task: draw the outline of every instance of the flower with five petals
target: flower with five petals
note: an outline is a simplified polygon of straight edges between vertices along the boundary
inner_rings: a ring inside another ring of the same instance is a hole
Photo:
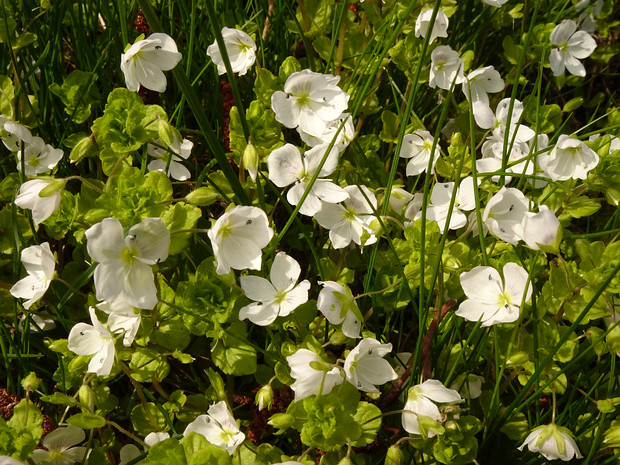
[[[275,233],[269,225],[268,219],[264,211],[257,207],[247,206],[236,206],[222,215],[208,232],[217,262],[217,274],[227,274],[231,268],[239,270],[248,269],[260,270],[262,261],[262,250],[269,242]]]
[[[361,391],[378,393],[377,385],[381,385],[399,377],[386,359],[382,358],[392,351],[392,343],[383,344],[372,338],[364,338],[354,349],[350,351],[345,360],[344,366],[344,370],[347,381],[354,385]]]
[[[150,90],[158,92],[164,92],[168,83],[163,72],[173,69],[183,57],[178,51],[176,44],[171,37],[163,33],[153,33],[146,39],[139,40],[129,47],[121,56],[121,69],[124,75],[127,88],[133,92],[137,92],[141,85]]]
[[[52,253],[48,242],[45,242],[40,245],[29,246],[21,251],[21,260],[29,276],[27,276],[16,283],[11,287],[10,292],[13,297],[29,299],[23,305],[24,309],[28,309],[45,294],[50,284],[54,274],[55,263],[55,259]]]
[[[114,361],[115,354],[114,341],[110,333],[97,318],[94,307],[89,308],[92,325],[80,322],[75,325],[71,330],[68,337],[68,349],[78,355],[84,356],[93,355],[89,363],[87,373],[94,373],[100,376],[107,376],[110,374]]]
[[[577,23],[567,18],[554,28],[550,36],[551,43],[559,48],[551,49],[549,60],[554,76],[560,76],[564,74],[565,69],[574,75],[581,77],[585,77],[586,73],[584,66],[579,60],[584,59],[591,55],[596,47],[596,42],[591,35],[584,31],[577,31]]]
[[[222,30],[222,35],[231,67],[232,71],[241,75],[245,75],[250,67],[254,64],[256,57],[256,52],[257,46],[250,36],[241,30],[224,27]],[[218,74],[221,75],[226,73],[226,68],[216,41],[207,48],[207,54],[217,66]]]
[[[60,427],[47,434],[41,443],[47,450],[41,449],[37,449],[33,452],[32,459],[35,463],[43,462],[50,463],[54,465],[72,465],[77,462],[81,462],[87,451],[87,447],[73,447],[85,441],[86,436],[83,430],[73,425],[69,425],[65,427]]]
[[[488,266],[477,266],[470,271],[462,273],[460,277],[461,286],[468,299],[461,303],[455,314],[473,322],[482,321],[481,326],[485,327],[500,323],[512,323],[518,319],[521,305],[530,300],[532,293],[532,286],[528,282],[528,272],[516,263],[510,262],[503,266],[504,283],[495,268]]]
[[[257,276],[241,276],[240,283],[242,288],[249,299],[256,301],[240,309],[239,316],[240,320],[247,319],[260,326],[266,326],[273,322],[277,316],[287,316],[295,309],[307,301],[310,283],[307,279],[298,284],[296,284],[301,272],[298,262],[284,252],[279,252],[274,259],[270,273],[270,280]]]
[[[94,280],[97,300],[113,301],[120,298],[133,307],[151,310],[157,303],[157,292],[151,266],[159,263],[167,258],[170,244],[170,233],[160,218],[148,218],[130,228],[125,238],[121,222],[112,218],[107,218],[85,231],[88,253],[98,263],[94,273]]]

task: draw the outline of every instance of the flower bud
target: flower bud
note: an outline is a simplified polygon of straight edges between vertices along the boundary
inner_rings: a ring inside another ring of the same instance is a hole
[[[27,391],[32,391],[37,390],[42,380],[38,378],[34,372],[31,372],[30,374],[21,381],[22,388]]]
[[[95,408],[95,397],[93,392],[91,388],[87,385],[82,385],[78,391],[78,398],[83,409],[87,410],[89,412],[94,412]]]
[[[279,413],[271,416],[268,424],[272,426],[281,430],[285,430],[292,426],[295,422],[294,416],[286,413]]]
[[[557,253],[562,239],[562,228],[554,212],[545,206],[541,205],[537,214],[528,212],[522,222],[523,230],[522,236],[528,247],[534,250],[540,250],[546,253]]]
[[[49,184],[39,191],[38,196],[41,197],[50,197],[59,192],[63,190],[65,185],[65,179],[53,179]]]
[[[243,154],[243,165],[250,175],[252,181],[256,181],[257,173],[260,162],[260,158],[257,151],[255,147],[251,142],[246,147]]]
[[[87,136],[81,139],[71,150],[69,158],[72,163],[77,163],[91,154],[95,152],[95,148],[94,143],[92,138]]]
[[[166,147],[170,147],[176,141],[182,140],[180,133],[171,125],[166,121],[160,118],[158,125],[158,135],[160,140]]]
[[[404,454],[397,445],[393,445],[388,448],[385,461],[385,465],[400,465],[404,463]]]
[[[199,206],[206,206],[210,205],[216,201],[218,194],[212,187],[205,186],[197,189],[189,193],[186,197],[187,202],[192,205]]]
[[[256,395],[255,400],[259,410],[267,409],[271,409],[273,401],[274,394],[271,385],[267,385],[260,388]]]
[[[350,457],[346,456],[338,462],[338,465],[353,465],[353,463]]]

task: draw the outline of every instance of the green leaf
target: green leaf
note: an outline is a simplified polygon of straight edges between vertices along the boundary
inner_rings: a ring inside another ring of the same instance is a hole
[[[226,374],[235,375],[246,375],[255,373],[257,366],[257,356],[256,351],[247,341],[245,326],[242,322],[234,322],[222,338],[214,341],[211,347],[211,354],[213,362]]]
[[[8,116],[13,114],[13,104],[15,96],[14,88],[13,83],[11,79],[4,75],[0,75],[0,114]]]
[[[7,423],[8,427],[12,430],[15,435],[14,441],[11,446],[23,461],[28,458],[37,445],[42,435],[43,431],[42,425],[43,421],[43,417],[40,411],[32,401],[26,398],[21,400],[14,408],[12,417]]]
[[[94,73],[75,70],[64,79],[62,86],[60,86],[56,83],[52,83],[49,88],[51,92],[61,100],[65,107],[65,112],[72,117],[73,122],[80,124],[87,120],[91,114],[91,106],[101,101],[101,96],[95,85],[97,77]]]
[[[231,465],[232,461],[231,456],[222,448],[208,442],[205,437],[197,433],[193,432],[182,438],[180,442],[184,450],[187,465]]]
[[[359,402],[357,409],[353,419],[359,424],[362,430],[361,436],[351,444],[357,447],[363,447],[371,443],[375,440],[378,431],[381,426],[382,418],[381,419],[382,412],[376,405],[365,402]]]
[[[202,215],[201,210],[194,206],[177,203],[168,208],[161,217],[165,225],[171,233],[171,241],[169,251],[169,255],[177,254],[186,248],[192,235],[191,233],[176,233],[177,231],[193,229]]]
[[[187,461],[185,455],[185,450],[178,440],[173,438],[169,438],[152,446],[149,450],[147,459],[149,464],[156,465],[187,465]]]
[[[165,321],[161,321],[156,331],[153,331],[150,336],[152,342],[159,344],[169,350],[174,351],[178,350],[181,351],[189,345],[190,339],[190,334],[184,325],[182,320],[179,316]]]
[[[79,413],[68,418],[67,423],[71,425],[76,426],[83,429],[87,429],[100,428],[105,426],[106,422],[105,418],[95,414],[91,413]]]
[[[153,402],[148,402],[145,406],[141,404],[135,406],[130,415],[133,427],[140,435],[145,436],[152,432],[156,432],[163,431],[167,426],[166,419],[164,415]]]
[[[383,125],[381,132],[379,136],[383,142],[392,143],[396,143],[398,138],[399,118],[396,114],[389,110],[384,110],[381,115],[381,120]]]
[[[80,403],[74,398],[60,392],[55,392],[51,395],[45,396],[40,397],[42,401],[58,405],[75,406]]]
[[[166,356],[148,348],[138,348],[131,356],[129,367],[132,371],[131,376],[139,382],[150,382],[154,376],[160,383],[168,374],[170,370],[169,364],[167,363]]]

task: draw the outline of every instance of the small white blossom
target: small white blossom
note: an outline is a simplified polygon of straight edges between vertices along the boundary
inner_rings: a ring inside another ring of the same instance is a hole
[[[250,67],[255,63],[257,46],[250,36],[241,30],[224,27],[221,32],[232,71],[241,75],[245,75]],[[217,66],[218,74],[221,75],[226,73],[226,68],[216,41],[207,48],[207,54]]]
[[[356,338],[360,338],[361,322],[362,320],[360,311],[355,301],[349,288],[333,281],[318,282],[324,287],[320,292],[317,301],[317,307],[330,323],[334,325],[342,324],[342,331],[347,337]]]
[[[266,326],[270,324],[279,316],[288,316],[294,309],[307,302],[310,283],[307,279],[297,285],[297,281],[301,273],[301,269],[298,262],[284,252],[279,252],[274,259],[270,273],[270,280],[257,276],[242,276],[239,281],[247,297],[255,302],[240,309],[239,316],[240,320],[247,319],[260,326]]]
[[[87,451],[87,447],[73,447],[85,441],[86,436],[83,430],[73,425],[69,425],[64,427],[60,427],[47,434],[41,443],[47,450],[41,449],[37,449],[33,452],[32,459],[35,463],[43,462],[50,463],[54,465],[72,465],[77,462],[81,463],[84,458]]]
[[[63,151],[60,149],[54,149],[51,145],[47,144],[39,137],[34,137],[31,141],[26,144],[23,153],[21,150],[17,152],[17,170],[22,171],[22,156],[24,165],[24,173],[28,176],[36,176],[39,174],[47,172],[54,168],[63,157]]]
[[[403,139],[399,157],[410,159],[406,168],[406,176],[414,176],[426,171],[432,154],[433,159],[431,169],[434,168],[436,162],[440,155],[439,145],[436,143],[434,152],[432,151],[434,138],[428,131],[418,129],[412,134],[406,134]]]
[[[436,16],[430,35],[429,44],[433,42],[438,37],[448,37],[447,30],[449,24],[449,20],[446,14],[442,11],[438,9]],[[415,36],[418,37],[426,38],[433,11],[431,7],[426,9],[422,10],[416,20],[415,29]]]
[[[562,228],[560,222],[553,211],[544,205],[539,206],[539,213],[528,212],[523,220],[523,226],[522,239],[526,242],[527,246],[533,250],[542,250],[546,252],[557,251],[562,238]]]
[[[344,365],[344,370],[347,381],[354,385],[361,391],[378,393],[377,385],[382,385],[399,377],[389,363],[383,357],[392,351],[392,343],[383,344],[372,338],[364,338],[347,356]]]
[[[44,295],[48,288],[54,275],[55,263],[55,259],[52,253],[48,242],[45,242],[40,245],[33,245],[22,250],[21,255],[21,260],[29,276],[27,276],[16,283],[11,287],[10,292],[14,297],[18,298],[29,299],[23,305],[24,309],[28,309]]]
[[[599,156],[583,142],[564,134],[559,137],[555,147],[549,152],[538,155],[538,162],[544,173],[554,181],[561,181],[569,179],[586,179],[589,172],[597,166],[599,162]]]
[[[115,354],[114,341],[109,331],[101,324],[96,315],[94,307],[89,308],[92,325],[84,323],[77,323],[71,330],[68,337],[68,349],[78,355],[84,356],[93,355],[89,363],[87,373],[94,373],[100,376],[107,376],[110,374],[114,361]]]
[[[94,273],[94,280],[97,300],[113,301],[120,298],[133,307],[151,310],[157,303],[157,291],[151,266],[159,263],[167,258],[170,244],[170,233],[160,218],[148,218],[130,228],[126,238],[121,223],[114,218],[107,218],[85,231],[88,254],[98,263]]]
[[[183,435],[186,436],[192,432],[202,435],[208,442],[224,449],[231,455],[232,455],[238,446],[244,441],[245,437],[244,433],[240,432],[238,427],[225,401],[221,401],[210,406],[206,415],[200,415],[185,428]]]
[[[528,201],[521,191],[515,188],[506,188],[504,185],[489,201],[483,213],[482,219],[491,233],[500,239],[511,244],[516,245],[522,236],[522,223],[526,213],[529,209]]]
[[[306,349],[299,349],[293,355],[286,357],[288,363],[291,369],[291,376],[296,380],[290,387],[295,393],[295,401],[314,395],[323,394],[328,394],[337,385],[344,381],[341,371],[336,367],[331,368],[328,364],[320,359],[318,355],[311,351]]]
[[[503,266],[504,284],[496,268],[488,266],[478,266],[471,270],[460,275],[461,286],[468,299],[462,302],[455,313],[459,316],[473,322],[482,321],[481,327],[485,327],[500,323],[512,323],[518,319],[520,307],[531,298],[532,286],[528,282],[528,272],[517,264],[510,262]]]
[[[431,60],[432,64],[430,72],[429,86],[433,88],[438,87],[445,90],[449,90],[454,82],[455,85],[461,84],[465,80],[463,73],[464,64],[458,53],[448,46],[437,46],[431,54]]]
[[[282,147],[272,151],[267,160],[270,180],[278,187],[284,187],[293,184],[287,194],[287,200],[293,205],[297,205],[304,193],[308,188],[310,182],[326,152],[327,144],[318,145],[308,151],[302,156],[298,148],[291,144],[287,144]],[[338,203],[349,198],[349,194],[342,188],[325,178],[333,173],[337,167],[339,152],[334,146],[327,156],[326,160],[299,211],[302,215],[313,216],[323,207],[323,202],[330,203]]]
[[[323,208],[313,216],[322,227],[329,229],[329,236],[335,249],[346,247],[352,241],[359,245],[369,245],[375,243],[377,239],[369,225],[374,218],[373,213],[377,206],[376,196],[365,186],[353,186],[343,188],[349,197],[341,204],[324,203]],[[363,243],[364,232],[368,235]]]
[[[349,113],[343,113],[340,117],[330,122],[328,122],[325,131],[319,136],[315,136],[305,133],[300,127],[296,128],[301,138],[308,146],[313,147],[323,144],[330,144],[335,137],[334,147],[341,153],[348,146],[355,136],[355,130],[352,117]]]
[[[108,318],[107,323],[108,327],[112,333],[124,332],[123,343],[126,347],[130,346],[135,338],[141,322],[141,316],[139,312],[136,313],[133,306],[129,304],[120,297],[110,302],[104,301],[98,304],[97,308],[108,314]]]
[[[577,76],[585,77],[586,73],[584,66],[579,60],[584,59],[591,55],[596,47],[596,41],[585,31],[577,31],[577,23],[567,18],[554,28],[550,36],[551,43],[558,47],[551,50],[549,59],[551,68],[555,76],[560,76],[564,74],[565,68],[570,73]]]
[[[19,193],[14,202],[18,207],[31,210],[34,224],[36,226],[53,214],[60,204],[61,200],[61,190],[49,196],[42,197],[38,194],[52,182],[44,179],[34,179],[25,182],[20,187]]]
[[[269,242],[275,233],[269,225],[268,219],[264,211],[257,207],[245,206],[236,206],[222,215],[208,232],[217,262],[217,274],[227,274],[231,268],[238,270],[249,269],[260,270],[262,261],[262,250]]]
[[[346,110],[350,96],[336,85],[341,77],[318,73],[305,69],[291,74],[284,85],[284,91],[275,91],[271,98],[271,104],[277,121],[290,128],[295,128],[299,127],[302,132],[320,139],[326,131],[329,124],[336,119]]]
[[[185,138],[180,143],[176,138],[167,150],[161,147],[162,143],[158,138],[153,144],[147,144],[147,153],[156,159],[149,163],[147,167],[149,171],[158,171],[165,172],[166,166],[170,157],[170,161],[168,171],[166,175],[178,181],[185,181],[191,177],[190,171],[183,165],[182,160],[186,160],[189,156],[193,147],[193,143]]]
[[[168,83],[163,72],[173,69],[183,57],[178,51],[175,41],[165,33],[154,33],[147,38],[136,42],[128,48],[126,52],[121,55],[121,69],[124,75],[127,88],[133,92],[137,92],[141,85],[150,90],[158,92],[164,92]]]
[[[450,205],[454,190],[454,182],[435,183],[431,193],[430,202],[426,211],[426,220],[437,222],[441,231],[445,230]],[[473,177],[467,177],[462,180],[458,188],[455,196],[455,200],[448,229],[457,229],[467,225],[467,217],[464,212],[473,210],[476,206],[475,201],[473,181]],[[414,220],[422,217],[421,211],[417,211]]]
[[[28,144],[33,141],[33,137],[30,131],[24,126],[8,119],[0,114],[0,137],[7,148],[12,152],[18,152],[22,149],[22,144]]]
[[[439,408],[435,403],[446,403],[457,402],[462,400],[458,392],[447,388],[438,380],[429,379],[423,383],[409,388],[407,399],[402,416],[402,421],[403,427],[409,434],[421,434],[418,418],[422,416],[427,417],[436,422],[441,422],[441,414]],[[433,437],[437,434],[432,430],[428,432],[428,437]]]
[[[537,452],[544,456],[547,460],[554,460],[559,459],[563,461],[569,461],[574,458],[583,458],[577,445],[572,436],[572,433],[566,428],[552,424],[536,427],[526,438],[524,442],[518,449],[522,451],[526,445],[531,452]]]

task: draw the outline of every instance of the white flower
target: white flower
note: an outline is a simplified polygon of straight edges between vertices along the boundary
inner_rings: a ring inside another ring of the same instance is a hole
[[[291,387],[295,393],[295,401],[314,395],[323,394],[328,394],[334,387],[344,381],[341,371],[337,367],[330,368],[329,364],[321,360],[318,355],[311,351],[306,349],[298,349],[293,355],[286,357],[288,363],[291,369],[291,375],[295,380]]]
[[[44,462],[48,462],[54,465],[72,465],[77,462],[81,463],[85,456],[87,449],[86,447],[72,447],[85,441],[86,436],[83,430],[73,425],[69,425],[65,427],[60,427],[47,434],[43,440],[42,445],[48,450],[37,449],[33,452],[32,459],[35,463]]]
[[[528,247],[534,250],[542,250],[546,252],[558,251],[562,236],[562,228],[560,223],[554,212],[544,205],[539,206],[539,213],[527,212],[523,220],[523,227],[522,238],[526,243]]]
[[[26,465],[25,463],[17,460],[9,456],[1,455],[0,456],[0,465]]]
[[[167,150],[161,147],[162,143],[158,138],[153,144],[147,144],[147,153],[156,159],[151,161],[148,165],[148,171],[159,171],[164,172],[169,158],[170,160],[169,167],[166,175],[178,181],[184,181],[190,178],[191,174],[187,168],[182,164],[182,160],[187,159],[191,153],[193,147],[193,143],[185,138],[181,143],[176,138]]]
[[[34,137],[31,141],[26,144],[22,155],[22,150],[17,152],[17,168],[20,172],[22,168],[22,156],[24,160],[24,173],[28,176],[36,176],[41,173],[47,172],[54,168],[63,157],[63,151],[60,149],[54,149],[51,145],[47,144],[39,137]]]
[[[121,69],[124,75],[127,89],[136,93],[141,85],[150,90],[158,92],[164,92],[168,83],[163,72],[174,68],[182,58],[182,54],[178,52],[176,44],[171,37],[163,33],[154,33],[147,38],[136,42],[128,48],[126,52],[121,55]]]
[[[239,270],[248,269],[260,270],[262,261],[262,249],[269,243],[274,233],[263,210],[257,207],[245,206],[236,206],[222,215],[208,232],[217,262],[217,274],[227,274],[231,268]]]
[[[490,232],[500,239],[511,244],[516,245],[522,236],[522,223],[526,213],[529,212],[528,201],[521,191],[515,188],[506,188],[504,185],[489,201],[483,213],[482,219],[488,228]]]
[[[120,458],[120,465],[123,465],[132,461],[141,455],[140,450],[135,445],[131,444],[127,444],[120,448],[119,452]],[[145,446],[146,444],[145,451],[146,450],[156,444],[170,438],[169,433],[163,432],[152,432],[147,435],[144,440]],[[143,461],[139,461],[138,464],[143,463]]]
[[[221,401],[210,406],[206,415],[200,415],[186,427],[182,435],[186,436],[192,432],[202,435],[208,442],[224,449],[231,455],[244,440],[246,436],[239,429],[225,401]]]
[[[254,64],[256,58],[255,54],[257,47],[255,43],[250,36],[241,30],[224,27],[221,32],[232,71],[241,75],[245,75],[250,67]],[[216,41],[207,48],[207,54],[217,66],[218,74],[221,75],[226,73],[226,68]]]
[[[573,457],[582,458],[580,451],[572,436],[571,432],[566,428],[553,424],[536,427],[526,438],[524,442],[518,449],[522,451],[526,445],[531,452],[537,452],[544,456],[547,460],[553,460],[560,459],[563,461],[571,461]]]
[[[12,152],[17,152],[21,150],[23,143],[27,144],[33,142],[33,137],[28,129],[24,126],[8,119],[0,114],[0,137],[7,148]]]
[[[29,246],[21,251],[21,260],[29,276],[27,276],[16,283],[11,287],[10,292],[14,297],[28,299],[23,305],[24,309],[28,309],[44,295],[48,288],[54,275],[55,259],[52,253],[48,242],[45,242],[40,245]]]
[[[596,167],[599,162],[599,156],[583,142],[564,134],[559,136],[559,139],[553,149],[547,153],[543,153],[538,156],[538,162],[543,171],[547,175],[554,181],[561,181],[569,179],[586,179],[589,171]]]
[[[445,230],[450,203],[453,195],[454,187],[454,182],[436,183],[431,193],[430,203],[427,209],[426,220],[437,222],[441,231]],[[473,177],[467,177],[462,180],[456,192],[455,201],[448,229],[457,229],[467,225],[467,216],[463,212],[475,209],[475,200],[473,182]],[[420,210],[416,214],[414,220],[422,217]]]
[[[461,286],[468,299],[461,303],[455,314],[473,322],[482,321],[481,327],[485,327],[500,323],[511,323],[517,320],[519,316],[519,310],[522,304],[530,300],[532,292],[532,286],[528,282],[528,272],[517,264],[510,262],[503,266],[504,284],[497,270],[489,266],[477,266],[470,271],[462,273],[460,277]]]
[[[88,366],[88,373],[94,373],[100,376],[109,376],[114,362],[115,351],[113,338],[109,331],[101,324],[96,315],[94,307],[89,308],[92,325],[84,323],[77,323],[71,330],[68,337],[68,349],[78,355],[84,356],[93,355]]]
[[[335,249],[346,247],[352,241],[359,245],[369,245],[374,243],[377,239],[370,227],[370,223],[374,219],[373,212],[377,205],[376,196],[365,186],[356,186],[346,186],[344,190],[350,197],[341,204],[324,203],[323,208],[314,215],[315,218],[322,227],[329,229],[329,236]],[[365,232],[368,236],[363,243],[361,238]]]
[[[392,351],[392,343],[383,344],[372,338],[364,338],[347,356],[344,365],[344,370],[347,381],[355,386],[361,391],[378,393],[377,385],[381,385],[399,377],[389,363],[383,357]]]
[[[502,91],[504,88],[505,84],[499,72],[492,66],[487,66],[473,71],[467,76],[465,81],[462,86],[463,92],[467,100],[471,94],[472,101],[481,101],[489,104],[488,93],[496,93]]]
[[[431,167],[432,169],[440,155],[439,144],[435,145],[435,149],[433,153],[432,152],[434,137],[427,131],[418,129],[412,134],[406,134],[403,139],[399,157],[404,158],[410,158],[406,168],[406,176],[414,176],[426,171],[432,153],[433,159]]]
[[[305,69],[291,74],[284,85],[284,91],[275,91],[271,98],[272,107],[277,121],[290,128],[295,128],[299,126],[301,130],[309,135],[321,138],[325,132],[329,123],[338,118],[346,110],[350,96],[336,85],[341,77],[318,73]]]
[[[53,214],[60,204],[61,198],[61,190],[49,196],[41,197],[39,194],[44,188],[50,185],[51,181],[42,179],[34,179],[21,184],[19,193],[14,202],[18,207],[31,210],[34,224],[36,226]]]
[[[555,76],[560,76],[564,74],[565,68],[570,73],[577,76],[585,77],[586,73],[585,68],[579,60],[584,59],[591,55],[596,47],[596,43],[592,36],[584,31],[577,31],[577,23],[567,18],[554,28],[550,36],[551,43],[558,47],[551,50],[549,59],[551,68]]]
[[[47,313],[42,312],[38,314],[34,313],[30,313],[29,315],[23,314],[19,317],[19,321],[18,328],[20,331],[24,330],[26,320],[30,319],[28,328],[30,332],[48,331],[56,328],[56,324],[54,320],[49,317]]]
[[[431,60],[432,64],[430,74],[429,86],[433,88],[438,87],[445,90],[449,90],[454,82],[455,85],[461,84],[464,80],[463,70],[464,64],[458,53],[447,46],[437,46],[431,54]]]
[[[491,112],[483,117],[480,115],[476,116],[475,109],[476,123],[483,129],[493,129],[493,136],[498,140],[504,140],[507,130],[509,144],[513,139],[513,135],[516,142],[528,142],[534,138],[535,132],[529,128],[519,123],[524,108],[522,102],[514,99],[509,126],[507,126],[511,99],[506,97],[497,104],[495,115]]]
[[[361,322],[362,320],[360,311],[355,301],[349,288],[333,281],[318,282],[324,287],[320,292],[317,301],[317,307],[323,314],[331,324],[336,325],[342,323],[342,331],[347,337],[356,338],[360,338]]]
[[[302,155],[297,147],[291,144],[287,144],[270,153],[267,160],[270,180],[279,187],[285,187],[294,184],[287,194],[287,199],[293,206],[298,204],[304,192],[308,189],[309,183],[325,154],[328,145],[324,144],[316,146]],[[349,199],[349,194],[343,189],[327,179],[322,179],[332,174],[337,167],[339,152],[334,146],[327,156],[326,160],[299,211],[302,215],[313,216],[324,206],[322,202],[336,203]]]
[[[313,147],[322,144],[330,144],[336,135],[334,146],[340,153],[348,146],[355,136],[355,130],[352,117],[349,113],[343,113],[340,117],[330,122],[328,122],[325,131],[319,136],[315,136],[305,133],[300,127],[296,128],[301,138],[308,146]],[[344,127],[338,132],[340,126]]]
[[[590,0],[582,0],[575,4],[575,8],[579,13],[579,21],[581,29],[591,34],[595,33],[596,27],[596,18],[601,14],[604,4],[604,0],[595,0],[593,5],[590,4]]]
[[[458,392],[447,388],[438,380],[429,379],[423,383],[409,389],[407,400],[405,404],[402,419],[403,428],[410,434],[421,434],[418,417],[422,416],[427,417],[436,422],[441,421],[441,414],[438,407],[434,402],[441,403],[457,402],[462,400]],[[432,430],[428,432],[428,437],[432,437],[437,434]]]
[[[113,301],[120,298],[133,307],[151,310],[157,303],[157,292],[151,266],[159,263],[167,258],[170,244],[170,233],[160,218],[148,218],[130,228],[128,235],[124,237],[123,228],[117,219],[108,218],[86,230],[88,254],[98,263],[94,273],[94,280],[97,300]]]
[[[398,187],[392,187],[391,194],[389,198],[389,204],[393,211],[399,214],[403,214],[403,208],[415,197],[413,195],[402,188]]]
[[[485,140],[481,149],[483,158],[476,160],[476,166],[479,173],[490,173],[501,170],[503,161],[504,145],[504,135],[499,135],[493,134]],[[509,141],[507,147],[509,151],[508,164],[506,167],[506,172],[531,175],[534,171],[534,162],[530,156],[533,151],[529,143],[523,141],[515,140],[513,143]],[[494,182],[498,182],[500,176],[494,176],[491,178]],[[505,176],[505,182],[508,183],[513,179],[509,176]],[[517,128],[521,128],[525,126],[518,125]]]
[[[296,284],[301,272],[298,262],[284,252],[279,252],[274,259],[270,273],[270,280],[257,276],[242,276],[239,281],[247,297],[255,302],[240,309],[239,316],[240,320],[247,319],[260,326],[266,326],[273,322],[277,316],[287,316],[295,309],[307,301],[310,283],[307,279],[298,284]]]
[[[129,348],[135,338],[141,322],[141,314],[135,312],[133,306],[124,301],[122,296],[110,302],[104,301],[98,304],[97,308],[103,311],[109,315],[107,322],[108,327],[112,333],[124,332],[123,344]]]
[[[449,22],[448,18],[444,12],[438,9],[430,36],[429,44],[433,42],[438,37],[448,37],[447,30]],[[415,29],[415,36],[425,38],[428,33],[428,30],[433,11],[432,7],[421,11],[416,20]]]

